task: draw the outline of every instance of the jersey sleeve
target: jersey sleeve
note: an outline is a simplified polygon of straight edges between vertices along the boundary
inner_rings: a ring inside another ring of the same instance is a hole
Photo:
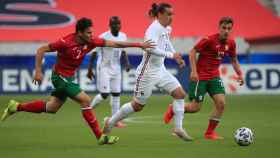
[[[105,45],[105,40],[101,38],[97,37],[95,38],[93,38],[91,43],[93,48],[98,47],[104,47]]]
[[[209,45],[210,41],[208,37],[201,39],[194,47],[195,50],[200,53],[204,51],[206,48],[207,50],[207,48]]]
[[[233,41],[230,46],[229,49],[229,53],[230,57],[235,57],[237,55],[236,50],[236,45],[235,41]]]
[[[54,42],[50,43],[49,42],[49,46],[51,50],[52,51],[60,51],[66,48],[66,41],[62,38]]]

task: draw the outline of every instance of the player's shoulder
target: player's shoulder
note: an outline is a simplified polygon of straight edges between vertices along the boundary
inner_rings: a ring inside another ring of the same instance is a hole
[[[59,38],[58,41],[59,41],[63,44],[66,45],[70,45],[74,43],[75,43],[75,33],[71,33],[69,34],[68,34]]]
[[[161,27],[158,21],[156,20],[154,20],[149,26],[146,31],[146,34],[157,34],[161,31]]]
[[[236,43],[234,39],[233,38],[229,38],[227,41],[229,45],[234,45],[232,46],[236,45]]]
[[[122,38],[126,38],[127,37],[126,33],[122,32],[119,32],[119,36]]]
[[[108,31],[102,33],[97,37],[101,38],[104,38],[110,35],[110,31],[108,29]]]

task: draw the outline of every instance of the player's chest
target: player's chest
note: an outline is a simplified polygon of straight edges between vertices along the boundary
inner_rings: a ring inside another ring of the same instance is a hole
[[[74,46],[70,46],[66,49],[65,56],[67,56],[67,58],[74,60],[80,60],[91,50],[88,45],[81,46],[77,45],[72,45]]]
[[[222,59],[229,54],[229,46],[230,45],[226,44],[215,43],[211,45],[210,48],[209,55],[210,55],[216,59],[220,60]]]

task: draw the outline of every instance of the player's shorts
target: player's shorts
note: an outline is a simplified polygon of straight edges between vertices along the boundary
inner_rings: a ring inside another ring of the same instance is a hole
[[[191,81],[190,80],[189,89],[189,99],[191,102],[194,98],[197,102],[202,102],[204,99],[205,94],[207,93],[211,96],[215,95],[216,94],[225,94],[225,91],[223,83],[220,77],[217,77],[210,80]]]
[[[120,93],[121,91],[121,71],[118,72],[120,73],[114,72],[115,73],[110,72],[110,69],[106,67],[97,67],[97,88],[100,93]]]
[[[155,74],[142,73],[138,74],[136,78],[136,82],[134,90],[134,96],[137,102],[142,105],[145,105],[148,98],[152,95],[152,91],[154,87],[156,87],[164,90],[170,94],[177,88],[181,86],[178,80],[171,74],[166,70],[161,70],[161,71]]]
[[[60,99],[62,101],[66,101],[67,97],[73,98],[74,97],[78,95],[82,90],[81,90],[79,85],[78,84],[73,82],[74,81],[74,77],[63,77],[57,74],[53,71],[51,77],[52,83],[55,89],[52,91],[51,95],[56,97]]]

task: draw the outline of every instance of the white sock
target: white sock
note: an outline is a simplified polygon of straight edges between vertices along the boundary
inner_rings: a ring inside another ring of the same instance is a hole
[[[98,104],[102,101],[104,100],[102,96],[100,95],[102,94],[99,94],[95,96],[90,105],[92,108],[96,108],[97,104]]]
[[[112,115],[114,115],[120,108],[120,97],[118,96],[111,96],[111,105]]]
[[[173,104],[173,110],[175,115],[174,116],[174,122],[175,128],[179,129],[183,129],[183,125],[184,113],[184,99],[174,99]]]
[[[109,123],[109,125],[111,128],[119,121],[125,118],[130,114],[135,112],[130,102],[125,104],[110,118]]]

